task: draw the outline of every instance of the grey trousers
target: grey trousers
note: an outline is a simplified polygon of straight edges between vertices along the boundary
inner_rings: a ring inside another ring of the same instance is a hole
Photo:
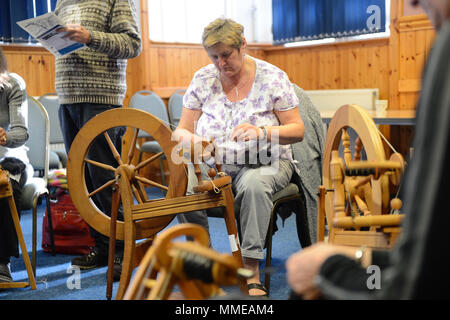
[[[286,160],[279,160],[278,167],[274,170],[268,166],[262,166],[258,168],[243,167],[236,171],[236,167],[224,165],[223,167],[224,171],[229,172],[232,177],[233,189],[235,204],[235,213],[236,217],[240,222],[240,239],[242,256],[257,259],[264,259],[264,246],[270,220],[270,214],[273,206],[272,195],[279,191],[288,185],[294,171],[294,164]],[[205,211],[197,211],[178,215],[177,218],[180,223],[193,223],[200,224],[209,231],[208,218]],[[189,176],[187,194],[193,194],[192,187],[198,183],[192,167],[189,167]],[[206,179],[205,175],[206,171],[203,166],[202,171]]]

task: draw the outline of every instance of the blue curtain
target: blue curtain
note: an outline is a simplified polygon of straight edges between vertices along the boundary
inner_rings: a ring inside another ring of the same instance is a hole
[[[386,13],[385,0],[276,0],[272,0],[273,20],[273,28],[274,44],[281,44],[298,41],[323,39],[332,37],[337,38],[341,37],[352,36],[385,31],[386,17]]]
[[[0,6],[0,41],[4,42],[21,43],[26,43],[33,41],[30,35],[18,26],[16,22],[22,20],[41,15],[49,11],[47,0],[2,0],[2,4]],[[51,6],[50,11],[54,10],[57,0],[51,0]]]

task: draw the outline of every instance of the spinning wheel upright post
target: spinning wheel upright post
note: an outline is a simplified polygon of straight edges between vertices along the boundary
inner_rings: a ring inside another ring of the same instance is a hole
[[[112,240],[112,253],[115,240],[124,240],[124,253],[121,277],[116,299],[121,299],[130,280],[132,271],[139,263],[158,232],[165,228],[177,214],[223,206],[225,213],[225,220],[233,254],[242,265],[242,260],[234,213],[234,199],[231,189],[231,177],[210,178],[213,183],[199,182],[198,193],[186,196],[188,178],[185,162],[173,158],[179,154],[177,151],[178,145],[176,141],[172,141],[172,132],[169,127],[151,114],[137,109],[121,108],[107,111],[90,120],[79,132],[73,142],[68,157],[67,171],[69,191],[72,199],[79,212],[89,225]],[[159,143],[163,151],[135,165],[132,162],[139,130],[144,130]],[[88,152],[94,141],[99,136],[105,137],[118,163],[117,168],[88,158]],[[167,187],[147,177],[141,176],[138,171],[164,155],[166,157],[170,175]],[[87,164],[99,167],[112,172],[114,177],[98,189],[88,190],[85,178],[85,168]],[[108,130],[117,127],[125,127],[133,132],[133,136],[128,154],[120,155],[109,138]],[[113,213],[103,212],[94,204],[93,197],[100,192],[118,192],[114,198]],[[145,186],[157,188],[164,192],[164,198],[148,200]],[[115,220],[120,207],[123,211],[124,221]],[[111,278],[107,289],[111,290]],[[147,239],[137,244],[136,240]]]
[[[325,219],[328,225],[328,242],[340,245],[359,246],[363,245],[374,248],[385,249],[391,247],[400,231],[400,224],[404,216],[397,213],[401,206],[401,201],[395,197],[391,199],[400,183],[405,164],[402,155],[395,153],[387,160],[380,134],[374,122],[368,114],[362,107],[355,105],[346,105],[338,109],[330,123],[327,133],[323,161],[323,184],[319,189],[318,232],[320,240],[324,240]],[[357,135],[356,141],[351,141],[348,131],[350,127]],[[367,160],[362,160],[364,154]],[[354,153],[351,148],[353,142]]]

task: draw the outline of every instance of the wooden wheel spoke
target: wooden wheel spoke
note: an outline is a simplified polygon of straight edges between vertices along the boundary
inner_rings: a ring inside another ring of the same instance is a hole
[[[135,128],[133,136],[131,143],[130,148],[128,155],[128,164],[131,164],[132,159],[134,154],[134,152],[136,148],[136,143],[139,131],[139,128]]]
[[[121,158],[121,157],[113,143],[107,131],[105,131],[104,134],[105,137],[112,152],[117,162],[121,165],[123,164]]]
[[[109,165],[92,160],[88,159],[84,159],[84,161],[96,166],[104,169],[107,170],[115,172],[116,170],[117,169]]]
[[[145,190],[142,189],[138,181],[134,180],[132,183],[132,190],[139,204],[140,203],[144,203],[147,199],[147,195],[145,194]]]
[[[142,162],[139,163],[135,168],[135,170],[136,172],[143,167],[147,165],[153,161],[159,158],[165,154],[162,152],[160,152],[156,154]]]
[[[169,188],[166,186],[162,185],[158,183],[145,178],[139,176],[135,176],[135,179],[145,184],[155,186],[153,187],[157,187],[166,191],[168,191]]]
[[[111,186],[116,182],[115,179],[113,179],[107,182],[103,185],[92,192],[88,194],[89,199],[90,198],[94,195],[103,190]]]

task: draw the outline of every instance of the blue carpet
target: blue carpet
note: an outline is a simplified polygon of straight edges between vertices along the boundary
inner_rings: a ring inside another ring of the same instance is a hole
[[[106,300],[106,277],[107,267],[100,268],[81,272],[80,287],[74,286],[74,271],[71,267],[70,261],[75,256],[62,254],[51,255],[42,251],[41,247],[42,233],[42,219],[45,209],[45,200],[38,208],[38,243],[36,279],[37,283],[37,291],[30,288],[6,289],[0,289],[0,300]],[[288,300],[290,290],[286,283],[284,263],[290,255],[300,250],[300,246],[296,229],[295,216],[291,215],[283,226],[278,218],[278,230],[273,238],[273,254],[271,273],[271,300]],[[211,241],[214,250],[223,253],[231,253],[224,220],[220,218],[209,218]],[[32,211],[22,211],[21,224],[29,255],[31,260],[32,226]],[[11,259],[11,270],[14,281],[26,281],[27,275],[22,257]],[[113,288],[113,298],[115,297],[119,282],[115,282]],[[176,218],[168,227],[177,224]],[[264,262],[261,262],[261,268],[264,269]]]

